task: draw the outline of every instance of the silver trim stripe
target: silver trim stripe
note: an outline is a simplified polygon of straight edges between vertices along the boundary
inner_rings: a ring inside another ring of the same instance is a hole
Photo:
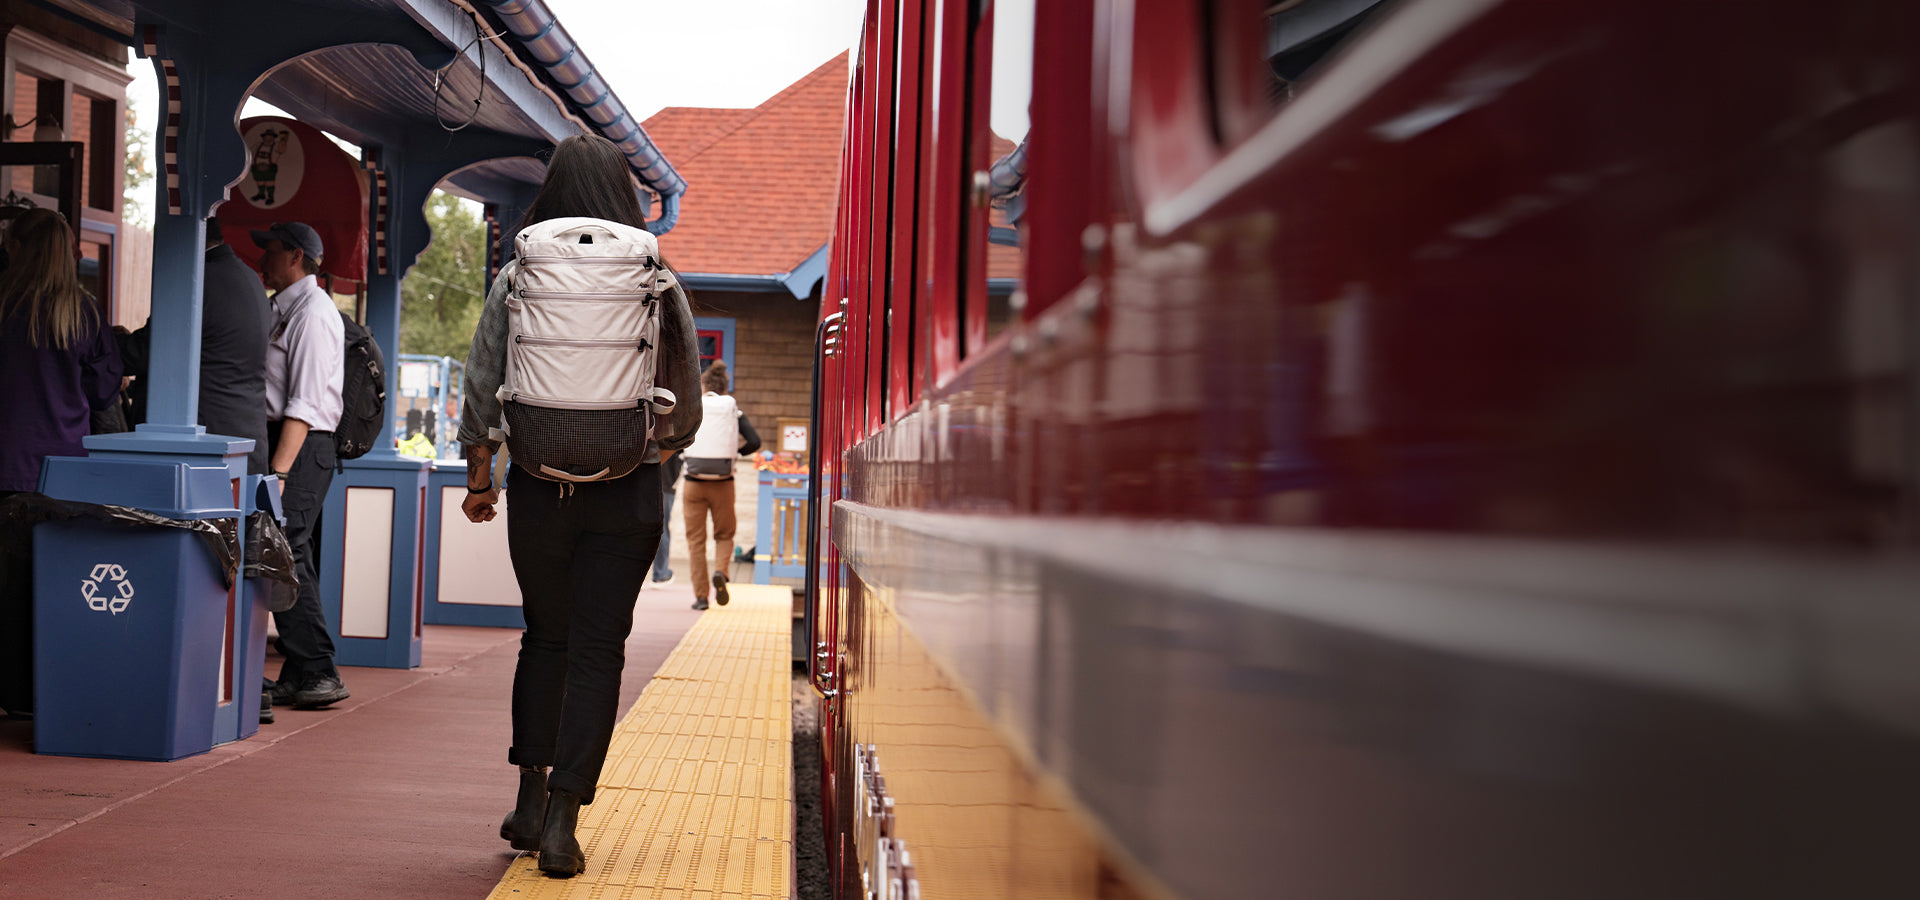
[[[885,510],[843,500],[835,505],[843,512],[878,525],[1159,588],[1171,596],[1208,597],[1438,650],[1546,667],[1697,695],[1780,716],[1835,709],[1911,733],[1920,733],[1920,559],[1717,546],[1646,546],[1525,539],[1175,523],[1126,523],[1058,518],[1024,518]],[[864,575],[885,565],[843,545],[848,561]]]

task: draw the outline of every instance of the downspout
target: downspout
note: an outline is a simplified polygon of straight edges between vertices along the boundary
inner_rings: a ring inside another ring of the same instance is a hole
[[[997,199],[1004,199],[1006,216],[1010,225],[1017,224],[1024,211],[1024,189],[1028,166],[1027,154],[1029,146],[1024,138],[1020,144],[993,163],[989,171],[988,187],[990,197]]]
[[[677,221],[681,196],[687,184],[613,92],[542,0],[477,0],[487,6],[589,120],[627,156],[641,184],[661,197],[661,214],[645,226],[656,235],[667,233]]]
[[[1027,142],[1023,139],[1020,144],[993,163],[989,171],[989,192],[992,197],[1005,197],[1018,192],[1024,185],[1027,173]]]

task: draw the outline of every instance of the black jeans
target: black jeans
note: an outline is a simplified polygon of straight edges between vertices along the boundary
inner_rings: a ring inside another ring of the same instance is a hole
[[[521,592],[527,631],[523,634],[512,693],[512,740],[508,761],[521,766],[553,766],[547,785],[592,801],[617,718],[625,642],[631,630],[635,604],[648,573],[663,526],[659,465],[642,465],[623,479],[567,485],[539,478],[514,465],[509,476],[507,521],[510,555]]]
[[[0,548],[0,708],[16,714],[32,712],[34,708],[32,685],[33,663],[32,621],[33,607],[30,543],[24,541],[16,548],[22,552],[14,553]],[[26,492],[0,491],[0,500]],[[29,532],[15,535],[16,539],[26,537]]]
[[[338,676],[333,660],[334,648],[323,613],[318,592],[319,540],[322,510],[337,464],[332,432],[309,432],[282,486],[282,504],[286,522],[285,532],[295,558],[299,589],[294,607],[273,614],[280,637],[278,646],[285,658],[278,680],[298,685],[309,676]],[[275,421],[269,425],[269,437],[277,444],[281,423]]]

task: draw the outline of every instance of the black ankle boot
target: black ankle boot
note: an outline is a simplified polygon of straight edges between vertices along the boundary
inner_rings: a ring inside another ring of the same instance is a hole
[[[581,799],[565,790],[552,790],[547,800],[545,823],[541,835],[538,865],[542,872],[561,877],[569,877],[584,872],[584,853],[575,836]]]
[[[514,809],[503,821],[499,834],[516,850],[533,851],[540,849],[540,833],[544,823],[548,796],[547,779],[545,768],[521,766],[517,801]]]

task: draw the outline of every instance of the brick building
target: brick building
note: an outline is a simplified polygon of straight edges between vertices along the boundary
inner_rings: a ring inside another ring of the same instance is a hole
[[[144,263],[151,238],[127,234],[122,222],[128,73],[126,46],[69,17],[23,0],[0,0],[0,138],[10,149],[29,144],[45,147],[78,145],[69,163],[73,171],[72,195],[63,196],[60,165],[8,165],[12,156],[0,155],[0,215],[31,207],[63,209],[77,227],[81,257],[80,274],[83,286],[101,302],[117,324],[137,324],[146,317],[145,281],[120,278],[129,261],[137,268]]]
[[[668,107],[646,121],[644,127],[689,182],[677,226],[661,238],[662,253],[691,287],[704,358],[724,358],[734,374],[734,389],[741,406],[771,448],[778,448],[778,422],[806,419],[810,398],[814,325],[834,214],[842,125],[848,77],[848,57],[842,53],[754,109]]]
[[[704,358],[724,358],[734,376],[734,393],[770,448],[779,449],[779,422],[805,422],[809,413],[814,332],[837,199],[842,128],[849,75],[849,56],[842,53],[753,109],[669,107],[645,121],[644,127],[689,182],[677,226],[661,238],[662,252],[692,290]],[[994,332],[1004,323],[1020,262],[1003,209],[995,209],[992,224],[1010,236],[989,250],[989,319]],[[991,142],[995,157],[1012,151],[1014,144],[995,135]]]

